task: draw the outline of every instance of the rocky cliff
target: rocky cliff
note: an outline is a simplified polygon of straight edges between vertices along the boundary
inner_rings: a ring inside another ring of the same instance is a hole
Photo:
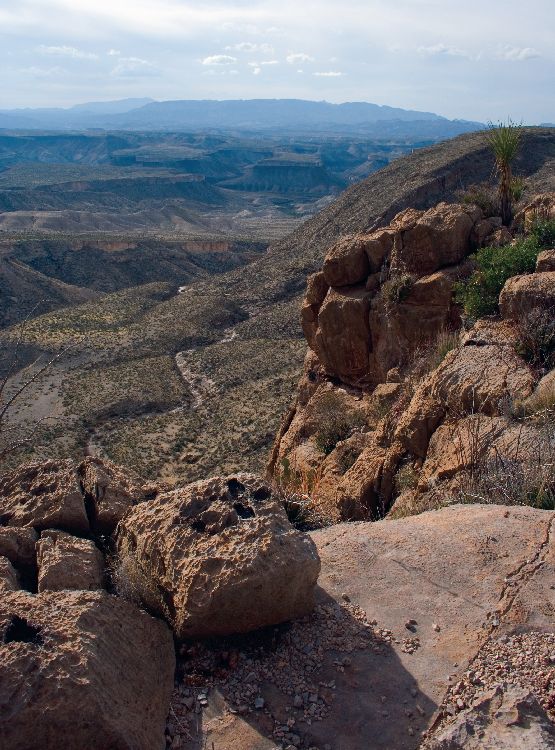
[[[342,238],[328,253],[321,271],[309,277],[301,318],[309,349],[296,403],[285,418],[270,461],[269,472],[291,491],[308,494],[318,512],[335,520],[377,518],[391,512],[396,516],[474,496],[516,503],[518,490],[525,496],[548,484],[553,448],[551,422],[544,411],[551,408],[553,374],[551,357],[555,280],[551,267],[553,251],[548,248],[539,254],[535,272],[507,279],[499,298],[499,314],[472,322],[462,318],[463,310],[454,293],[475,268],[470,253],[480,247],[502,247],[519,252],[514,236],[524,236],[538,217],[549,224],[555,215],[555,195],[541,195],[519,213],[510,232],[496,216],[486,216],[478,206],[441,203],[425,212],[409,209],[398,214],[386,228]]]

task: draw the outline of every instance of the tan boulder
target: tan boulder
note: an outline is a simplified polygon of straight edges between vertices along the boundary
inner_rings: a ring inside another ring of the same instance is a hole
[[[367,377],[370,346],[369,312],[370,308],[370,293],[362,286],[343,289],[330,289],[320,310],[318,318],[318,329],[315,335],[315,350],[320,361],[327,370],[339,376],[344,382],[358,384]]]
[[[507,227],[500,227],[493,232],[487,239],[485,244],[490,247],[502,247],[511,243],[513,239],[513,236]]]
[[[53,750],[62,746],[68,750],[132,750],[163,750],[165,743],[164,731],[173,684],[175,661],[172,637],[168,627],[125,601],[101,592],[45,592],[34,596],[21,592],[5,593],[0,600],[0,747],[12,750]]]
[[[323,270],[325,280],[331,287],[338,287],[355,285],[365,281],[370,271],[369,261],[366,253],[364,240],[361,235],[342,237],[329,251],[324,261]]]
[[[41,537],[36,546],[37,552],[38,576],[38,591],[83,590],[95,590],[103,588],[104,570],[104,557],[93,541],[79,538],[63,532],[51,530],[41,532]]]
[[[536,273],[545,272],[551,272],[555,271],[555,248],[541,251],[538,256],[536,266]]]
[[[154,503],[138,504],[126,515],[118,528],[117,545],[122,564],[135,569],[139,595],[150,609],[164,615],[178,638],[201,637],[245,632],[305,615],[312,609],[314,590],[320,567],[318,555],[310,538],[293,528],[288,520],[280,500],[263,481],[252,475],[206,480],[160,495]]]
[[[0,527],[0,556],[6,557],[14,564],[18,566],[35,566],[36,562],[36,556],[35,545],[38,538],[37,532],[31,527]]]
[[[431,436],[444,418],[446,413],[446,407],[440,399],[429,392],[430,385],[433,381],[433,375],[425,379],[417,389],[408,407],[400,417],[395,434],[398,441],[404,446],[405,450],[415,457],[425,458]]]
[[[329,284],[326,280],[325,276],[323,272],[318,272],[308,276],[305,297],[306,302],[310,305],[320,306],[324,300],[329,288]]]
[[[499,298],[499,306],[503,318],[517,321],[526,313],[535,308],[552,309],[555,305],[555,271],[516,276],[507,280]]]
[[[8,558],[0,556],[0,594],[3,594],[9,591],[17,591],[20,587],[17,572]]]
[[[82,485],[88,505],[92,524],[96,532],[110,534],[127,511],[136,503],[145,499],[145,495],[138,477],[135,477],[131,471],[117,466],[110,461],[96,457],[87,457],[82,463],[79,468]]]
[[[420,216],[414,225],[398,233],[396,237],[391,259],[391,267],[394,272],[411,272],[420,275],[430,274],[445,266],[449,266],[459,263],[471,250],[471,233],[475,224],[483,215],[478,207],[455,204],[440,203]]]
[[[90,529],[79,478],[71,461],[56,461],[52,460],[19,467],[0,478],[0,518],[3,526],[31,526],[38,530],[49,528],[58,528],[77,533],[86,533]]]
[[[376,231],[366,236],[364,241],[366,254],[368,258],[370,269],[370,273],[374,275],[380,273],[385,260],[389,257],[393,248],[396,230],[385,228]]]

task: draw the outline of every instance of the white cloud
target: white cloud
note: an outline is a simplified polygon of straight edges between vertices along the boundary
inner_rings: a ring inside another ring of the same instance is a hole
[[[249,52],[253,53],[258,52],[265,54],[274,54],[274,49],[271,45],[264,43],[241,42],[236,44],[226,46],[225,49],[228,51]]]
[[[111,49],[107,52],[108,56],[120,56],[121,54],[121,52],[119,50],[115,49]]]
[[[253,71],[252,71],[254,75],[258,75],[261,73],[262,69],[259,67],[255,66],[254,68],[253,66]]]
[[[286,58],[286,62],[291,65],[306,62],[313,62],[316,60],[311,56],[303,52],[299,53],[292,53],[288,54]]]
[[[338,71],[321,71],[317,72],[312,73],[314,76],[323,77],[340,77],[344,74],[343,73]]]
[[[238,62],[237,58],[229,55],[218,54],[209,56],[201,60],[202,65],[208,66],[227,65],[233,64]]]
[[[421,55],[430,57],[435,56],[446,56],[461,57],[469,59],[472,59],[472,55],[465,51],[456,47],[444,44],[445,43],[439,43],[429,46],[421,46],[417,48],[417,52]]]
[[[56,75],[60,75],[66,72],[63,68],[57,66],[46,68],[42,68],[38,66],[30,66],[30,67],[21,69],[20,72],[27,75],[30,75],[37,78],[48,78]]]
[[[84,51],[74,47],[65,45],[57,46],[39,45],[38,50],[41,54],[73,58],[74,59],[98,59],[98,55]]]
[[[495,55],[497,59],[512,61],[522,61],[537,58],[541,56],[539,52],[533,48],[527,47],[523,48],[517,47],[513,47],[508,45],[499,49]]]
[[[135,57],[123,57],[119,59],[118,63],[111,72],[111,75],[117,77],[147,77],[159,75],[160,73],[154,64],[147,60]]]

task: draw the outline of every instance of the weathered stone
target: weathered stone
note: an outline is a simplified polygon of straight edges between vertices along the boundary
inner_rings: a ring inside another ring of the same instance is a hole
[[[516,750],[549,750],[555,746],[555,728],[534,694],[518,685],[502,684],[480,695],[471,707],[463,711],[424,743],[425,750]]]
[[[545,272],[555,272],[555,248],[552,249],[544,250],[540,252],[537,259],[536,268],[536,273]]]
[[[41,537],[36,546],[37,550],[38,578],[38,591],[83,590],[95,590],[103,588],[104,568],[104,559],[100,551],[92,541],[75,537],[63,532],[51,530],[41,532]]]
[[[37,532],[31,527],[0,527],[0,555],[6,557],[14,564],[20,566],[34,566],[36,562],[35,544],[38,538]]]
[[[329,288],[329,284],[326,280],[323,272],[318,272],[308,276],[307,281],[307,286],[305,296],[306,302],[310,305],[320,306],[324,300]]]
[[[330,289],[322,306],[318,318],[318,330],[315,336],[315,350],[323,366],[346,382],[356,383],[367,376],[370,347],[370,332],[369,323],[370,295],[363,286],[342,290]]]
[[[525,314],[535,308],[551,309],[555,307],[555,270],[550,272],[536,273],[509,278],[499,296],[499,306],[503,318],[518,321]]]
[[[145,496],[140,484],[140,480],[130,471],[124,470],[107,460],[96,457],[88,457],[82,463],[79,469],[84,493],[88,503],[91,516],[91,522],[95,530],[100,533],[112,533],[117,524],[129,509],[137,502],[144,500]]]
[[[89,529],[89,525],[79,478],[71,461],[51,461],[26,465],[14,470],[0,478],[0,517],[2,525],[15,526],[31,526],[37,529],[58,528],[77,533],[86,533]]]
[[[370,267],[370,272],[373,274],[379,274],[385,261],[388,258],[393,248],[395,233],[396,230],[388,229],[382,229],[374,232],[370,235],[365,236],[364,244]]]
[[[471,250],[470,236],[475,223],[481,219],[481,211],[478,207],[455,204],[440,203],[420,216],[412,227],[400,232],[396,237],[391,260],[392,271],[415,273],[419,275],[431,274],[443,267],[459,263]]]
[[[17,572],[8,558],[0,556],[0,594],[3,594],[9,591],[15,591],[20,588],[18,578]]]
[[[513,237],[511,233],[507,227],[500,227],[493,232],[486,240],[485,244],[490,247],[502,247],[511,243],[513,239]]]
[[[254,476],[242,474],[225,479],[219,478],[196,483],[159,496],[155,502],[136,505],[118,526],[118,550],[123,561],[131,560],[136,567],[140,594],[147,605],[167,618],[179,638],[218,635],[245,632],[305,615],[312,608],[314,588],[319,572],[319,559],[311,539],[290,525],[280,501],[265,483]]]
[[[516,214],[513,223],[514,226],[522,230],[528,231],[537,220],[546,221],[555,219],[555,193],[543,193],[538,195],[528,204]]]
[[[2,594],[0,601],[0,746],[12,750],[53,750],[62,746],[68,750],[91,748],[98,750],[163,750],[165,743],[164,729],[173,683],[175,661],[172,637],[166,625],[126,602],[103,592],[45,592],[34,596],[20,592]]]
[[[502,221],[500,217],[488,217],[479,221],[474,225],[471,236],[471,240],[477,247],[481,247],[485,245],[487,240],[497,229],[501,228]]]
[[[431,438],[423,467],[419,479],[419,489],[424,491],[443,481],[462,476],[465,471],[497,466],[501,471],[505,465],[521,464],[529,468],[535,463],[550,460],[550,450],[545,434],[533,424],[519,424],[505,417],[492,417],[481,414],[473,414],[454,422],[442,425],[436,430]]]
[[[338,287],[355,285],[365,281],[370,271],[370,267],[363,238],[359,235],[343,238],[330,249],[324,261],[323,272],[326,282],[333,287]]]

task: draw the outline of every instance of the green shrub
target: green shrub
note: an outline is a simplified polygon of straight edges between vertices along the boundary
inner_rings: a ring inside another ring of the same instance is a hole
[[[485,247],[480,249],[474,257],[477,268],[469,279],[456,285],[455,292],[457,301],[463,305],[466,315],[473,319],[496,313],[498,309],[499,295],[505,283],[509,278],[521,274],[530,273],[534,271],[538,254],[542,248],[536,236],[531,235],[512,244],[501,247]]]
[[[529,231],[530,236],[534,237],[541,248],[550,248],[555,247],[555,220],[547,220],[537,219],[532,225]]]

